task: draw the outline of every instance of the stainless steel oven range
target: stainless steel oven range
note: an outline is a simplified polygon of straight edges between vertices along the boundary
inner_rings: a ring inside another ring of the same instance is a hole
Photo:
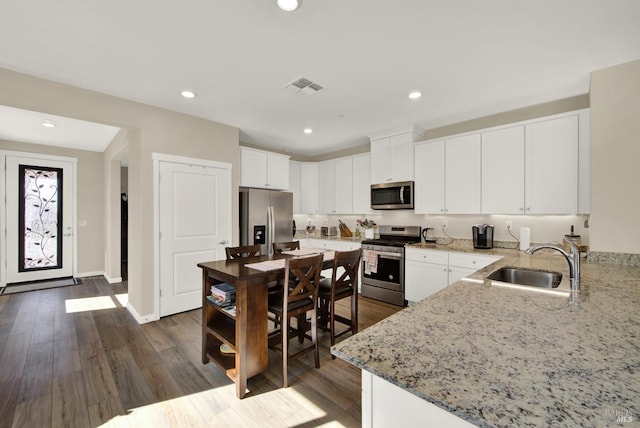
[[[379,239],[362,240],[362,249],[363,253],[361,295],[367,297],[383,301],[400,306],[406,306],[404,283],[404,270],[405,244],[421,242],[421,226],[379,226]]]

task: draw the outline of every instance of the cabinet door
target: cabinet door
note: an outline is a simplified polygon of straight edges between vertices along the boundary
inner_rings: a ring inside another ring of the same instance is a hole
[[[334,170],[335,183],[334,186],[334,195],[335,205],[334,212],[340,214],[349,214],[353,213],[353,161],[351,157],[344,158],[335,159]]]
[[[289,161],[289,186],[288,190],[293,193],[293,213],[297,214],[301,213],[300,192],[301,194],[301,166],[299,162],[293,161]]]
[[[267,188],[267,152],[243,148],[241,148],[241,171],[240,186],[263,188]]]
[[[366,154],[361,156],[353,156],[353,207],[352,212],[355,214],[368,214],[372,213],[371,207],[370,196],[371,183],[370,178],[370,155]]]
[[[525,157],[524,125],[483,133],[481,145],[482,151],[482,214],[524,214],[524,192],[525,188],[524,177],[524,161]]]
[[[411,133],[397,135],[389,137],[389,149],[390,157],[387,161],[390,167],[390,177],[392,182],[410,181],[414,181],[414,157],[412,135]]]
[[[573,214],[577,212],[578,178],[578,116],[569,116],[526,125],[526,172],[525,209],[526,214]]]
[[[448,284],[454,283],[474,273],[478,269],[471,268],[467,268],[451,266],[450,265],[448,275]]]
[[[289,189],[289,157],[287,156],[271,153],[267,153],[266,157],[267,169],[267,187],[271,189],[284,190]]]
[[[391,180],[389,163],[390,161],[389,138],[379,138],[381,139],[371,140],[371,159],[370,157],[371,163],[370,165],[371,169],[371,184],[376,184],[390,182]]]
[[[446,265],[442,265],[405,260],[405,298],[410,301],[417,302],[442,289],[448,285],[448,274]]]
[[[481,190],[481,159],[480,134],[474,134],[467,136],[446,140],[445,145],[445,213],[450,214],[476,214],[481,212],[480,200]]]
[[[319,180],[318,184],[319,194],[319,212],[325,214],[331,214],[335,213],[335,161],[326,161],[319,163],[319,169],[318,176]]]
[[[416,214],[444,214],[444,170],[445,162],[444,141],[434,141],[415,146],[415,160],[414,209]]]
[[[301,163],[301,193],[300,197],[301,207],[301,213],[314,214],[318,213],[318,163]]]

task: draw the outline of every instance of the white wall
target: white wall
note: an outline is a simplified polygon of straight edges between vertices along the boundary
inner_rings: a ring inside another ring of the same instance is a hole
[[[591,215],[593,228],[591,249],[595,251],[640,254],[640,230],[638,223],[640,213],[640,59],[629,63],[593,72],[591,78]]]

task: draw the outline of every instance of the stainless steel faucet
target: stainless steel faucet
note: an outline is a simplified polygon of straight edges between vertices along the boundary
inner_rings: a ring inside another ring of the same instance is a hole
[[[561,253],[565,258],[569,264],[570,276],[570,287],[572,291],[579,291],[580,287],[580,252],[578,246],[572,241],[565,238],[565,242],[567,242],[571,249],[570,254],[561,247],[556,245],[546,244],[530,247],[526,250],[526,254],[532,255],[537,251],[544,248],[555,250]]]

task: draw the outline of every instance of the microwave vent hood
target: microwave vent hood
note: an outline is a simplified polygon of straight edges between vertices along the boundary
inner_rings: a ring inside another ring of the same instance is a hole
[[[377,184],[371,185],[371,209],[376,210],[409,209],[414,209],[414,181],[406,181],[404,182],[397,182]]]

